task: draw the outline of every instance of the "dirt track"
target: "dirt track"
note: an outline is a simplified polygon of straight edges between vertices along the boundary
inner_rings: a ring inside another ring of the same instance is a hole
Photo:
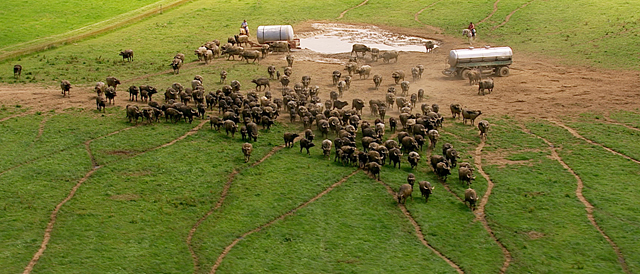
[[[350,103],[352,98],[373,99],[382,99],[388,87],[395,86],[390,76],[394,70],[403,70],[408,76],[406,80],[411,81],[410,93],[416,93],[419,88],[425,89],[426,103],[438,103],[444,110],[450,103],[459,103],[466,107],[483,111],[483,117],[509,115],[516,118],[534,117],[545,118],[553,118],[560,115],[575,114],[590,111],[599,111],[640,108],[640,101],[631,99],[640,96],[640,86],[638,82],[638,71],[615,71],[559,65],[535,56],[515,51],[510,76],[494,78],[496,87],[493,93],[483,96],[477,95],[477,86],[469,86],[468,82],[444,76],[440,72],[446,68],[445,59],[450,49],[469,46],[461,39],[429,34],[431,30],[425,28],[424,33],[415,33],[415,30],[382,27],[383,29],[402,34],[409,34],[441,41],[441,47],[433,53],[415,52],[401,52],[398,63],[369,62],[365,60],[360,63],[372,65],[372,74],[379,74],[384,78],[380,90],[373,90],[373,78],[359,80],[355,75],[351,88],[341,100],[346,100]],[[13,85],[1,84],[0,89],[0,103],[7,105],[20,104],[30,108],[30,112],[73,107],[95,108],[95,96],[90,87],[73,86],[70,98],[63,98],[58,86],[47,88],[36,85]],[[320,99],[327,100],[330,90],[337,90],[332,86],[331,71],[339,70],[346,74],[341,64],[333,64],[308,61],[296,61],[293,66],[294,72],[292,79],[297,82],[304,74],[312,77],[311,84],[320,86]],[[349,54],[324,55],[305,50],[299,50],[293,53],[297,60],[329,58],[347,61]],[[283,54],[274,54],[261,61],[266,76],[266,66],[274,65],[280,70],[287,65]],[[124,80],[116,100],[116,106],[123,106],[130,103],[124,91],[128,85],[141,83]],[[410,68],[420,64],[424,65],[426,69],[422,78],[414,82],[410,75]],[[297,32],[313,31],[310,21],[295,27]],[[218,88],[217,79],[205,79],[205,85],[210,91]],[[271,91],[278,91],[281,84],[273,82]],[[213,66],[217,63],[232,62],[222,58],[214,61]],[[244,84],[245,90],[251,88],[251,84]],[[397,111],[393,110],[387,114],[397,115]],[[475,44],[482,45],[482,41]]]
[[[577,185],[575,192],[578,199],[582,204],[584,204],[587,216],[590,222],[596,229],[607,241],[612,247],[618,258],[618,262],[626,273],[631,273],[621,250],[618,246],[605,232],[598,224],[593,214],[594,207],[584,196],[582,192],[584,185],[582,180],[569,165],[567,165],[557,152],[557,147],[546,139],[537,135],[533,135],[541,139],[548,145],[551,152],[551,158],[557,161],[570,173],[575,177]],[[573,134],[573,130],[558,122],[554,122],[568,130]],[[610,149],[601,145],[604,149],[627,158],[629,158],[616,152],[614,152]],[[581,136],[578,137],[592,144],[599,145]],[[534,134],[529,131],[525,129],[525,133]],[[638,162],[632,159],[632,161]]]

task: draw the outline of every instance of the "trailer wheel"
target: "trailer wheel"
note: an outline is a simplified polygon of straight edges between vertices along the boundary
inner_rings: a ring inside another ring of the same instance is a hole
[[[497,71],[497,76],[504,77],[508,76],[510,73],[509,68],[505,66],[506,67],[500,67]]]
[[[469,69],[465,69],[461,70],[461,71],[459,75],[460,78],[464,80],[468,80],[469,78],[469,74],[471,70]]]

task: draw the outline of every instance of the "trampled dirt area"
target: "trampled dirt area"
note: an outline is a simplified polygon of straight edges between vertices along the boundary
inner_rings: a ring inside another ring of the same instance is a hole
[[[466,39],[435,34],[431,28],[420,30],[386,27],[380,27],[385,30],[402,35],[408,35],[437,40],[440,47],[431,53],[421,52],[401,52],[397,62],[370,61],[370,55],[358,61],[360,65],[367,64],[372,66],[371,78],[361,79],[354,74],[350,90],[340,99],[350,102],[354,98],[360,98],[367,102],[371,99],[383,99],[388,87],[395,87],[400,90],[391,77],[392,71],[403,70],[411,84],[409,93],[415,93],[421,88],[425,90],[425,99],[422,103],[439,104],[444,113],[448,113],[448,104],[458,103],[467,108],[483,110],[483,117],[506,114],[516,118],[532,117],[551,118],[561,115],[575,114],[593,110],[640,109],[640,101],[635,99],[640,97],[639,73],[635,71],[617,71],[559,65],[531,54],[514,51],[514,60],[509,77],[494,77],[495,89],[491,94],[482,96],[477,94],[477,86],[470,86],[468,81],[447,77],[440,72],[447,67],[446,60],[449,50],[468,47]],[[0,85],[0,103],[5,105],[20,104],[35,111],[44,111],[74,107],[95,108],[95,95],[92,91],[92,86],[74,86],[71,91],[71,98],[63,98],[58,85],[47,88],[36,85],[5,85]],[[311,84],[320,86],[320,97],[323,101],[329,99],[329,91],[338,89],[332,85],[331,72],[338,70],[347,75],[343,64],[349,59],[349,53],[321,54],[305,49],[292,52],[296,59],[293,66],[292,84],[300,81],[303,75],[312,76]],[[285,54],[275,52],[259,62],[265,67],[263,76],[267,76],[266,67],[274,64],[280,72],[286,67]],[[122,84],[118,89],[115,105],[122,106],[129,104],[126,88],[130,85],[140,85],[136,82],[121,78]],[[208,91],[219,89],[218,79],[214,74],[205,78],[205,87]],[[414,82],[411,78],[411,68],[420,64],[426,68],[422,78]],[[310,21],[293,27],[298,34],[317,31]],[[374,90],[372,78],[375,73],[384,77],[380,90]],[[271,89],[279,98],[280,83],[272,80]],[[165,87],[157,86],[160,91],[153,99],[161,101]],[[243,90],[250,90],[254,85],[248,82],[243,83]],[[221,58],[214,61],[212,67],[221,62],[236,62]],[[390,115],[397,115],[397,109],[386,112]],[[480,39],[473,46],[485,46]]]

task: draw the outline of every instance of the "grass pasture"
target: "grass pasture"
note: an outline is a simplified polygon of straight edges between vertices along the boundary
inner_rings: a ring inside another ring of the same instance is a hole
[[[318,149],[312,149],[312,155],[300,154],[297,147],[282,149],[255,167],[248,166],[282,143],[279,136],[285,131],[300,131],[299,127],[278,124],[270,133],[262,131],[251,161],[245,165],[237,148],[241,142],[209,129],[207,123],[195,134],[166,148],[152,149],[184,134],[199,123],[143,125],[131,128],[119,115],[100,116],[93,111],[72,109],[53,114],[46,122],[41,140],[47,140],[55,150],[37,149],[48,154],[40,158],[22,152],[30,151],[28,143],[13,148],[17,157],[13,168],[0,175],[3,197],[2,262],[10,272],[20,272],[40,243],[43,224],[47,222],[51,209],[92,166],[83,143],[92,139],[90,148],[101,168],[86,181],[74,198],[62,207],[49,247],[34,269],[38,273],[77,273],[90,268],[100,272],[117,271],[127,273],[152,272],[181,273],[193,271],[193,263],[185,240],[191,227],[215,205],[232,171],[237,170],[224,204],[201,223],[193,239],[201,273],[208,272],[224,248],[238,237],[296,208],[356,169],[322,159]],[[251,272],[255,270],[278,273],[290,272],[291,262],[301,262],[293,269],[297,272],[396,272],[396,262],[407,256],[423,258],[404,270],[412,273],[427,269],[437,273],[447,273],[455,271],[418,241],[412,227],[383,186],[360,171],[313,203],[243,239],[229,253],[217,270],[221,273]],[[523,131],[517,121],[507,118],[496,118],[485,151],[489,155],[503,155],[505,162],[492,163],[495,157],[483,161],[484,168],[496,185],[485,210],[494,233],[514,257],[508,271],[513,273],[582,271],[618,273],[622,270],[611,247],[587,220],[583,205],[576,199],[576,179],[551,157],[548,145],[538,138]],[[637,179],[637,165],[577,139],[561,128],[549,123],[533,121],[524,125],[535,134],[562,145],[559,154],[585,182],[584,196],[597,208],[594,214],[600,226],[620,247],[631,270],[638,271],[635,227],[638,222],[631,195]],[[414,172],[419,180],[428,180],[436,185],[435,193],[426,204],[416,190],[406,206],[429,243],[468,273],[497,273],[503,262],[502,251],[474,216],[457,198],[464,198],[464,186],[457,181],[455,169],[447,182],[453,193],[448,193],[424,164],[412,171],[406,163],[402,168],[384,167],[381,179],[395,189],[405,181],[407,172]],[[473,128],[453,122],[447,124],[441,142],[450,142],[465,156],[461,161],[473,162],[473,152],[479,141]],[[35,138],[33,124],[39,124],[42,116],[35,114],[3,122],[4,127],[24,128],[23,139]],[[481,197],[486,190],[486,181],[478,174],[473,186]],[[597,142],[606,135],[607,128],[595,127],[588,130]],[[62,142],[55,134],[76,131],[76,137]],[[616,176],[613,180],[598,175],[603,168]],[[93,119],[102,119],[100,125],[89,123]],[[3,139],[12,135],[8,131],[2,134]],[[116,134],[100,137],[119,130]]]
[[[477,171],[472,186],[482,198],[494,184],[482,216],[462,203],[467,186],[459,181],[456,167],[446,182],[440,182],[427,164],[429,153],[422,151],[419,167],[411,169],[404,155],[401,169],[384,165],[379,182],[355,167],[342,164],[321,155],[319,131],[310,155],[301,153],[297,142],[293,148],[281,148],[283,132],[302,132],[301,123],[288,123],[288,113],[267,132],[261,128],[250,162],[245,163],[240,148],[244,141],[210,129],[208,121],[196,119],[191,123],[128,124],[122,105],[107,108],[105,114],[81,107],[38,112],[18,104],[1,104],[0,140],[4,144],[0,160],[0,273],[20,273],[40,248],[53,209],[62,202],[78,182],[84,183],[60,209],[46,250],[35,266],[32,273],[208,273],[215,268],[218,273],[456,273],[455,269],[420,241],[413,220],[427,243],[466,273],[500,273],[505,261],[503,246],[511,257],[506,273],[640,273],[640,219],[636,200],[640,200],[640,109],[630,109],[557,118],[553,121],[486,114],[480,117],[492,123],[488,139],[482,144],[477,129],[447,116],[434,153],[440,153],[442,144],[451,142],[462,156],[459,162],[470,162]],[[174,82],[186,83],[197,73],[217,82],[219,70],[224,70],[251,89],[250,78],[265,71],[264,65],[249,65],[239,62],[219,62],[210,66],[194,63],[185,65],[178,76],[167,73],[169,60],[177,51],[187,53],[187,63],[194,61],[193,47],[213,38],[221,39],[235,33],[242,19],[247,19],[253,31],[258,24],[295,24],[311,20],[378,24],[408,28],[424,28],[413,16],[429,5],[417,18],[454,36],[470,21],[478,22],[479,35],[494,44],[508,43],[520,52],[552,56],[565,63],[629,69],[640,62],[620,52],[638,49],[638,15],[627,1],[499,1],[497,11],[488,19],[495,1],[447,1],[421,0],[400,5],[395,1],[372,0],[335,21],[342,11],[360,4],[361,0],[240,1],[194,0],[127,26],[82,41],[0,62],[0,82],[54,85],[63,78],[81,86],[104,80],[106,75],[116,75],[125,81],[164,87]],[[60,21],[60,17],[7,26],[0,50],[22,43],[37,43],[37,37],[9,29],[17,26],[25,30],[50,25],[48,37],[164,1],[141,0],[132,2],[95,2],[82,8],[101,5],[100,14]],[[437,187],[427,203],[416,188],[404,206],[410,216],[405,215],[384,184],[396,190],[405,182],[409,172]],[[22,7],[11,16],[26,17],[44,7],[21,6],[5,7],[3,14]],[[136,62],[122,62],[118,50],[134,48]],[[593,216],[601,232],[591,224],[580,194],[593,206]],[[26,68],[18,81],[9,72],[17,61]],[[603,233],[615,244],[624,258],[624,265]],[[85,10],[59,6],[55,8],[82,14]],[[591,142],[576,137],[559,124],[567,126]],[[483,144],[478,166],[476,149]],[[488,175],[490,182],[478,172],[481,167]],[[584,187],[578,194],[578,176]]]

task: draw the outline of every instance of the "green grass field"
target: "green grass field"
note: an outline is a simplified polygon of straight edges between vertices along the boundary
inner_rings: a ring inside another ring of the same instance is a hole
[[[41,244],[52,211],[84,176],[91,174],[59,212],[47,248],[32,273],[209,273],[227,246],[254,229],[227,253],[216,271],[223,273],[456,273],[455,269],[420,241],[409,218],[405,216],[385,186],[355,168],[332,161],[323,159],[318,140],[310,155],[299,152],[299,147],[279,149],[259,165],[252,165],[282,143],[283,132],[302,132],[301,124],[278,123],[268,132],[261,130],[250,163],[244,163],[240,139],[209,129],[208,122],[194,134],[161,148],[189,132],[202,121],[129,125],[121,107],[108,108],[105,114],[78,108],[16,115],[28,110],[16,104],[0,106],[0,140],[5,145],[0,156],[0,263],[3,274],[23,271]],[[593,217],[604,233],[618,246],[630,273],[640,273],[640,215],[636,214],[640,180],[639,164],[605,150],[603,146],[640,161],[639,109],[585,114],[558,120],[596,144],[579,139],[563,128],[547,120],[518,120],[508,117],[482,116],[492,124],[482,155],[482,167],[495,185],[484,212],[491,232],[512,256],[507,273],[625,273],[612,246],[590,222],[583,203],[576,197],[577,180],[554,156],[550,142],[558,155],[584,183],[583,195],[594,208]],[[104,80],[105,75],[119,74],[124,79],[140,78],[157,86],[190,80],[193,74],[214,75],[223,68],[244,84],[263,67],[230,62],[217,66],[186,66],[180,75],[151,75],[168,69],[166,60],[178,52],[190,52],[205,40],[230,36],[245,17],[253,24],[294,24],[308,20],[334,20],[342,11],[362,1],[217,1],[195,0],[132,24],[80,42],[0,62],[0,81],[8,83],[34,82],[52,86],[62,77],[80,85]],[[477,26],[484,40],[509,44],[519,51],[551,56],[566,63],[628,69],[637,67],[639,61],[622,53],[638,50],[638,15],[629,1],[520,1],[499,2],[496,14]],[[501,247],[469,208],[462,203],[466,186],[458,181],[456,168],[445,184],[439,181],[423,159],[415,170],[410,169],[405,157],[402,168],[383,167],[381,180],[395,190],[405,183],[409,171],[437,186],[427,204],[416,189],[405,205],[428,244],[467,273],[499,273],[505,259]],[[492,12],[494,1],[422,1],[405,3],[373,0],[345,15],[341,22],[360,22],[414,28],[424,27],[412,17],[423,7],[434,4],[419,15],[420,21],[443,29],[446,34],[457,35],[467,21],[479,22]],[[118,2],[92,16],[62,20],[58,17],[5,25],[2,48],[40,38],[10,29],[32,30],[47,23],[50,36],[111,18],[157,1]],[[480,144],[477,129],[447,117],[436,151],[448,141],[463,155],[460,161],[474,163],[475,150]],[[43,8],[23,2],[3,10],[30,19]],[[117,51],[133,47],[140,62],[122,63]],[[478,173],[472,186],[481,198],[488,190],[489,182]],[[10,69],[18,60],[26,69],[21,80],[14,80]],[[355,171],[353,175],[312,203],[306,203]],[[504,25],[496,29],[512,11],[525,5]],[[185,241],[197,224],[191,247]],[[190,247],[199,261],[196,271]],[[94,170],[88,149],[99,167]],[[225,192],[224,202],[211,212]],[[294,214],[279,218],[297,208]]]

